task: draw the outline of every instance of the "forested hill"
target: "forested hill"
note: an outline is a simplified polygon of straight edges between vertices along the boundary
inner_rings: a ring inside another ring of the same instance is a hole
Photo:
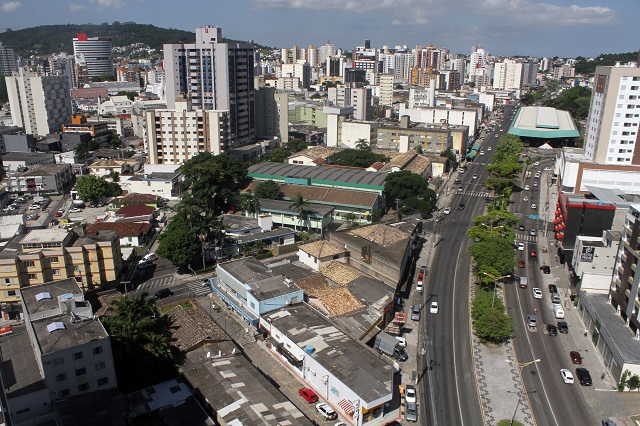
[[[581,74],[594,75],[596,66],[600,65],[607,66],[613,66],[617,62],[625,63],[630,62],[634,62],[638,60],[638,52],[626,52],[628,53],[605,54],[601,54],[592,61],[580,56],[576,57],[575,69],[577,74]]]
[[[112,38],[113,46],[127,46],[134,43],[143,43],[154,49],[161,50],[163,44],[180,42],[187,43],[195,43],[195,33],[176,29],[166,29],[147,24],[139,24],[132,22],[120,22],[116,21],[111,24],[106,23],[98,24],[80,24],[46,25],[17,30],[8,29],[0,34],[0,43],[13,48],[22,56],[27,56],[34,54],[41,56],[53,53],[62,52],[73,53],[72,39],[79,33],[85,33],[90,37],[102,36]]]

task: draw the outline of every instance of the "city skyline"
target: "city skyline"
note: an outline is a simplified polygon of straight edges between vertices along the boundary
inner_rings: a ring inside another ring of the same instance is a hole
[[[39,0],[0,0],[0,31],[15,30],[42,25],[77,23],[134,22],[191,31],[200,26],[213,25],[223,28],[225,37],[240,40],[253,40],[260,44],[276,48],[291,47],[294,43],[304,48],[310,44],[318,46],[329,40],[338,47],[347,50],[363,45],[364,39],[370,39],[372,47],[404,45],[411,48],[418,44],[433,44],[448,48],[454,53],[470,54],[472,45],[482,44],[491,55],[522,55],[554,57],[596,56],[601,53],[618,53],[638,50],[640,30],[633,20],[640,14],[640,3],[621,0],[476,0],[381,0],[377,2],[358,0],[313,2],[309,0],[241,0],[234,2],[206,3],[193,0],[185,0],[177,8],[175,2],[139,0],[64,0],[57,2],[43,2]]]

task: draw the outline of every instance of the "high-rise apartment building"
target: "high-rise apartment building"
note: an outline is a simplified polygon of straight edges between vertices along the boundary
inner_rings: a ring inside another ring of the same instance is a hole
[[[493,88],[500,90],[520,90],[522,86],[523,63],[509,59],[505,59],[504,62],[494,63],[494,69]]]
[[[473,46],[472,53],[470,59],[469,76],[483,75],[485,71],[483,71],[487,64],[488,56],[488,52],[481,46],[483,45]]]
[[[17,75],[5,77],[12,116],[13,124],[23,128],[27,134],[44,135],[62,130],[62,125],[71,120],[72,110],[69,82],[67,76],[42,76],[26,71],[21,70]]]
[[[146,111],[147,146],[150,164],[181,164],[201,152],[210,152],[216,155],[223,153],[229,148],[229,126],[230,116],[229,111],[194,109],[189,99],[179,98],[174,101],[175,108],[167,109],[156,109]]]
[[[412,69],[415,65],[415,56],[411,53],[396,53],[394,56],[394,80],[397,82],[406,83],[410,81],[410,78]]]
[[[304,60],[300,60],[296,63],[286,63],[282,65],[281,70],[281,77],[298,78],[300,82],[302,88],[308,89],[310,84],[311,78],[311,69],[308,63],[303,61]]]
[[[11,75],[17,71],[17,67],[18,57],[13,48],[3,45],[0,41],[0,75]]]
[[[254,80],[255,47],[252,43],[232,42],[222,42],[222,28],[208,26],[196,29],[196,44],[164,44],[164,61],[166,84],[166,98],[168,109],[176,108],[176,100],[182,96],[187,96],[192,100],[193,109],[229,111],[230,130],[229,139],[232,147],[245,145],[255,141],[255,103]]]
[[[598,66],[595,73],[594,82],[590,105],[585,142],[585,155],[591,160],[599,164],[634,165],[640,165],[640,70],[634,62],[631,66]]]
[[[539,69],[539,63],[532,60],[523,63],[523,67],[522,84],[523,88],[529,88],[538,86],[537,78],[537,74]]]
[[[384,74],[379,76],[380,86],[380,95],[379,104],[385,106],[391,107],[393,103],[393,88],[394,78],[392,74]]]
[[[80,64],[81,69],[86,73],[86,77],[90,79],[106,74],[113,75],[114,67],[112,57],[112,42],[111,38],[105,37],[88,37],[86,33],[79,33],[73,40],[74,55],[76,63]]]

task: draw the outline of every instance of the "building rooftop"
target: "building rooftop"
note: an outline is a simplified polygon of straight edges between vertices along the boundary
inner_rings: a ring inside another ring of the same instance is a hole
[[[338,261],[331,261],[320,268],[319,272],[333,282],[340,286],[346,286],[352,281],[364,275],[354,267]]]
[[[88,319],[89,320],[72,321],[71,316],[65,314],[36,321],[32,321],[34,332],[42,353],[45,354],[57,352],[102,339],[108,338],[108,334],[102,325],[100,321]],[[63,324],[53,331],[49,331],[51,324],[59,324]]]
[[[282,425],[311,426],[312,424],[294,405],[245,358],[236,351],[236,355],[230,355],[228,348],[215,344],[211,344],[188,353],[181,369],[183,375],[192,388],[196,389],[213,409],[225,424],[249,426]]]
[[[68,230],[61,228],[58,229],[54,228],[50,228],[46,229],[35,229],[29,232],[20,242],[21,245],[30,244],[57,243],[61,243],[67,238],[68,234]]]
[[[203,312],[196,303],[192,308],[187,309],[180,305],[177,306],[168,311],[166,315],[170,318],[172,324],[171,333],[175,346],[182,352],[186,352],[206,342],[227,340],[229,339],[225,332],[204,312]]]
[[[240,282],[246,284],[253,282],[260,281],[271,277],[272,275],[268,272],[268,268],[263,264],[257,260],[251,257],[229,261],[221,264],[218,266]]]
[[[135,237],[149,233],[153,227],[153,225],[149,223],[135,222],[102,222],[98,223],[92,224],[86,226],[86,234],[95,234],[107,231],[113,231],[117,232],[119,237]]]
[[[335,206],[347,206],[372,209],[379,197],[378,193],[372,192],[366,192],[354,190],[336,188],[290,184],[279,184],[280,188],[284,195],[284,199],[293,199],[298,193],[302,195],[304,199],[323,204],[329,204]],[[255,189],[261,183],[254,181],[248,186],[248,190],[255,193]]]
[[[300,290],[300,288],[289,279],[283,276],[273,276],[259,281],[250,283],[248,291],[259,301],[266,301],[280,296],[287,295]]]
[[[345,248],[336,244],[332,243],[327,240],[319,240],[309,243],[300,245],[299,249],[314,257],[319,258],[341,254],[347,252]]]
[[[281,309],[264,317],[276,328],[287,335],[292,342],[304,350],[308,346],[312,346],[315,350],[311,356],[319,363],[366,402],[371,403],[387,396],[391,399],[393,369],[389,363],[379,357],[370,349],[357,343],[322,317],[304,305],[298,305]]]
[[[338,168],[314,167],[267,162],[262,162],[249,167],[248,172],[248,177],[264,180],[269,180],[283,181],[286,179],[303,179],[308,180],[312,185],[327,186],[333,186],[380,191],[384,190],[384,184],[387,174],[383,174],[361,170]]]
[[[53,154],[49,153],[31,152],[8,152],[2,155],[2,162],[15,161],[26,161],[39,158],[50,158],[53,162]]]
[[[118,197],[111,200],[110,204],[115,205],[140,204],[157,204],[159,198],[155,195],[133,193]]]
[[[283,275],[297,282],[298,284],[298,280],[314,274],[314,271],[311,270],[297,261],[289,262],[281,262],[276,259],[274,265],[266,264],[267,267],[272,270],[273,275]],[[290,261],[293,258],[289,258]]]
[[[21,172],[17,172],[14,176],[22,177],[27,176],[54,176],[60,172],[66,169],[71,170],[71,164],[45,164],[43,165],[37,165],[29,167],[28,171]]]
[[[146,175],[135,175],[130,178],[129,181],[171,181],[181,174],[179,173],[167,173],[156,172]]]
[[[281,228],[276,228],[270,231],[258,232],[242,235],[238,235],[233,237],[238,241],[244,243],[250,243],[255,241],[262,240],[268,238],[272,238],[277,236],[294,235],[297,233],[296,231],[286,227],[279,227]]]
[[[115,212],[115,215],[120,217],[127,218],[140,217],[152,215],[155,211],[155,208],[144,204],[127,204],[122,207]]]
[[[575,138],[580,136],[579,130],[577,130],[569,112],[548,107],[521,107],[518,111],[516,116],[508,132],[510,134],[520,136],[549,139],[558,138]]]
[[[291,205],[291,201],[264,199],[260,198],[261,211],[270,213],[275,212],[291,214],[297,217],[298,213]],[[307,216],[316,217],[323,217],[330,214],[334,209],[334,207],[315,203],[310,203],[305,209]]]
[[[9,335],[0,337],[0,351],[2,354],[2,367],[0,371],[5,394],[8,398],[21,397],[45,388],[45,382],[41,375],[26,327],[22,326],[12,326],[13,333]]]
[[[319,158],[326,159],[335,154],[342,151],[342,148],[332,147],[318,146],[314,146],[299,152],[297,152],[289,156],[288,159],[296,158],[302,156],[306,157],[312,160],[315,160]]]
[[[589,307],[589,311],[594,312],[601,325],[599,329],[600,333],[607,336],[609,342],[612,342],[613,346],[612,350],[616,350],[625,363],[640,364],[640,341],[634,338],[628,327],[624,325],[620,316],[616,314],[613,306],[609,303],[607,294],[586,293],[582,292],[580,296],[580,302]]]
[[[78,395],[54,401],[55,411],[60,420],[60,424],[67,426],[83,426],[87,424],[87,419],[91,419],[91,425],[124,426],[128,424],[129,407],[125,399],[117,389],[111,388]]]

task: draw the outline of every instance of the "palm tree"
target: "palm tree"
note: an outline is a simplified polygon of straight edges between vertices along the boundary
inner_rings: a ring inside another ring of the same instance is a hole
[[[192,229],[195,225],[199,215],[202,213],[203,209],[200,204],[199,200],[195,199],[190,193],[185,193],[180,203],[178,208],[178,212],[183,214],[188,219]]]
[[[289,207],[295,211],[298,214],[300,223],[303,223],[305,219],[307,210],[310,204],[307,200],[304,199],[300,192],[292,199],[293,203]],[[297,226],[296,228],[294,224],[294,226],[297,231]]]
[[[370,149],[370,145],[368,141],[365,139],[361,138],[356,141],[355,148],[361,150],[368,150]]]
[[[258,197],[254,194],[249,192],[245,192],[242,196],[240,204],[242,209],[246,211],[252,217],[257,217],[260,211],[260,202]]]

